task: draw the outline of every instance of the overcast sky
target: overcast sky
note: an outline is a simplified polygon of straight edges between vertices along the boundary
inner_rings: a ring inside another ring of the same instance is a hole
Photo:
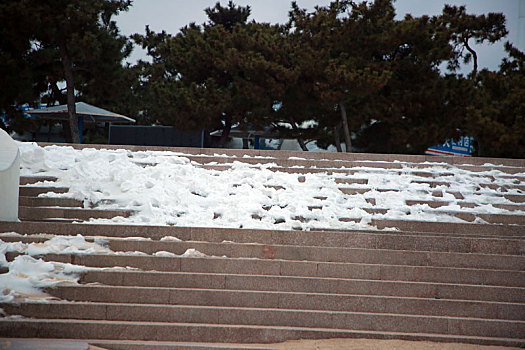
[[[176,34],[180,28],[192,22],[201,23],[205,22],[207,18],[204,12],[205,8],[214,6],[217,0],[134,0],[132,6],[129,11],[119,15],[116,19],[122,34],[127,35],[144,32],[145,25],[149,25],[152,30],[159,32],[163,30],[172,34]],[[444,4],[466,5],[468,14],[485,14],[491,12],[502,12],[506,17],[506,23],[509,34],[504,40],[517,44],[518,40],[518,32],[519,0],[396,0],[395,4],[396,12],[399,19],[403,18],[406,13],[410,13],[415,16],[440,14]],[[286,22],[291,1],[285,0],[235,0],[235,4],[245,6],[249,4],[252,10],[250,18],[259,22],[282,23]],[[477,48],[480,67],[487,67],[491,69],[496,69],[504,56],[503,43]],[[315,5],[326,6],[331,0],[297,0],[299,6],[312,11]],[[132,62],[140,58],[144,59],[147,55],[140,49],[135,49],[131,58]],[[228,0],[222,0],[221,4],[226,5]],[[470,71],[469,67],[465,67],[466,72]]]

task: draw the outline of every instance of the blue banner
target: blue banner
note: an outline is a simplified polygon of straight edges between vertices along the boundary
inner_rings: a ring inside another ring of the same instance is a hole
[[[473,143],[473,138],[469,136],[463,136],[457,141],[451,140],[447,140],[444,144],[431,147],[428,148],[425,153],[430,155],[449,156],[461,156],[468,157],[472,156],[474,150]]]

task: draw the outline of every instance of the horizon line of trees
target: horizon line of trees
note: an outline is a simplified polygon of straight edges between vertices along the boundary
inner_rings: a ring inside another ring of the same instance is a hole
[[[16,130],[33,128],[16,107],[26,103],[68,104],[69,110],[68,134],[73,142],[79,142],[74,104],[77,99],[135,118],[143,125],[159,124],[174,126],[183,131],[205,130],[210,145],[210,132],[221,130],[221,136],[213,146],[224,147],[233,126],[246,130],[266,130],[288,138],[296,138],[304,151],[313,140],[321,147],[335,146],[337,150],[391,153],[422,153],[430,146],[467,135],[475,138],[477,156],[525,157],[525,54],[509,43],[505,44],[506,55],[498,71],[478,68],[478,55],[472,44],[495,43],[507,36],[503,14],[470,15],[464,6],[446,5],[440,15],[415,17],[408,15],[396,21],[393,0],[358,2],[338,0],[309,12],[292,2],[288,22],[282,25],[249,21],[251,7],[236,6],[232,1],[205,9],[209,21],[201,24],[190,23],[175,34],[152,32],[147,25],[144,34],[135,34],[128,38],[121,35],[112,16],[129,9],[132,0],[51,0],[15,0],[0,4],[0,75],[0,108],[14,123]],[[135,43],[145,49],[150,59],[132,65],[124,63]],[[473,69],[467,76],[459,73],[461,64],[471,62]],[[66,82],[64,89],[58,88],[62,80]]]

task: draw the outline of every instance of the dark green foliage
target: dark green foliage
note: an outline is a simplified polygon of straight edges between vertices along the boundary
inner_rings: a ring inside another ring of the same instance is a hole
[[[153,59],[153,63],[149,68],[149,86],[152,90],[158,105],[153,114],[161,123],[173,125],[182,130],[223,129],[219,145],[224,146],[232,125],[237,124],[242,128],[253,127],[263,127],[269,124],[274,102],[282,87],[281,76],[286,73],[280,64],[276,62],[281,50],[279,27],[246,22],[250,8],[235,7],[231,2],[227,9],[217,6],[207,12],[210,17],[210,25],[199,26],[194,24],[182,28],[179,34],[172,36],[165,33],[154,33],[147,29],[145,36],[134,36],[135,40],[148,50]],[[239,22],[232,26],[231,17]]]
[[[221,6],[220,1],[216,3],[215,7],[205,9],[205,12],[208,17],[209,21],[209,25],[214,26],[218,25],[222,25],[225,29],[231,32],[235,26],[239,23],[247,23],[251,12],[250,6],[243,7],[239,6],[235,6],[232,0],[228,2],[228,7]]]
[[[525,54],[507,43],[505,47],[509,55],[503,62],[498,72],[493,72],[485,69],[480,71],[475,81],[477,85],[475,98],[475,102],[469,108],[466,120],[466,131],[474,137],[478,144],[478,152],[479,156],[525,158]]]
[[[130,7],[131,0],[110,1],[106,0],[51,0],[47,1],[31,0],[14,0],[0,4],[0,21],[2,21],[2,57],[6,51],[9,56],[7,67],[15,65],[17,69],[6,73],[6,81],[16,81],[19,77],[17,89],[2,102],[3,108],[27,102],[39,102],[40,94],[47,93],[41,101],[52,104],[67,101],[72,138],[74,142],[78,142],[78,131],[74,107],[76,90],[91,101],[109,101],[120,88],[119,81],[123,69],[122,60],[130,53],[131,47],[126,38],[119,35],[115,22],[111,21],[111,16]],[[66,81],[66,95],[57,88],[60,81]],[[2,85],[1,95],[9,89]]]
[[[499,71],[478,70],[476,53],[471,43],[494,43],[506,36],[505,19],[502,14],[469,15],[464,7],[446,5],[441,15],[396,19],[392,0],[360,2],[336,0],[309,13],[293,2],[287,25],[273,25],[249,22],[250,7],[237,6],[231,1],[205,9],[209,21],[200,25],[191,23],[174,35],[153,32],[147,27],[144,35],[134,35],[133,40],[147,50],[152,61],[129,66],[122,63],[131,50],[130,42],[120,35],[110,16],[129,7],[131,1],[85,0],[16,0],[0,3],[0,19],[4,25],[0,29],[0,75],[0,108],[11,114],[24,102],[71,103],[76,98],[135,118],[142,124],[163,123],[184,130],[222,130],[222,136],[216,145],[223,147],[232,128],[278,131],[282,137],[296,137],[304,150],[307,142],[315,140],[322,147],[333,145],[342,150],[341,144],[367,152],[398,153],[422,153],[427,147],[467,134],[476,137],[479,155],[524,157],[524,90],[523,53],[508,45],[509,58],[505,59]],[[461,64],[473,61],[473,71],[467,76],[455,73]],[[66,80],[68,95],[57,87]],[[449,69],[446,74],[439,69],[447,64]]]
[[[449,63],[449,68],[456,69],[459,67],[459,61],[462,59],[464,63],[468,63],[473,60],[473,67],[472,74],[476,74],[478,70],[478,59],[476,51],[473,49],[469,41],[472,39],[475,43],[480,44],[485,42],[494,43],[500,40],[508,34],[505,24],[505,18],[502,14],[494,13],[479,16],[467,14],[465,6],[456,7],[458,6],[445,5],[442,16],[438,20],[438,24],[444,27],[450,34],[450,40],[453,45],[455,54]]]

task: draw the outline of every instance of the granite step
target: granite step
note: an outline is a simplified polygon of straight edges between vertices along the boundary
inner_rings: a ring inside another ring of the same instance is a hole
[[[20,185],[25,185],[34,184],[47,181],[48,182],[54,182],[58,180],[58,178],[53,176],[41,175],[33,175],[29,176],[20,176]]]
[[[377,249],[348,248],[282,245],[252,244],[243,244],[226,242],[218,243],[192,241],[186,242],[160,241],[116,240],[109,240],[108,247],[114,251],[140,251],[150,255],[160,251],[170,252],[179,255],[183,254],[188,249],[193,248],[209,256],[226,256],[230,258],[247,258],[268,259],[299,260],[315,262],[335,262],[396,265],[425,266],[491,269],[525,271],[525,257],[509,255],[450,253],[412,251]]]
[[[40,194],[49,193],[49,192],[59,194],[66,193],[70,190],[69,189],[68,187],[52,187],[26,186],[20,186],[19,189],[19,195],[22,196],[27,196],[36,197],[40,195]]]
[[[101,218],[110,219],[119,216],[124,217],[128,217],[132,215],[134,211],[119,209],[101,209],[79,208],[62,208],[40,207],[33,207],[19,206],[19,217],[21,220],[36,221],[43,219],[58,218],[80,220],[88,220],[92,218]]]
[[[19,206],[24,207],[83,207],[83,202],[72,198],[60,198],[42,197],[20,196],[19,199]]]
[[[207,306],[92,302],[78,302],[54,301],[47,303],[25,303],[21,305],[7,304],[0,304],[7,314],[35,318],[45,315],[49,319],[67,319],[76,314],[78,320],[92,320],[142,322],[200,323],[227,325],[279,326],[374,331],[386,331],[416,333],[429,333],[510,338],[525,338],[525,321],[474,318],[415,315],[314,310],[303,310],[280,308],[270,308]]]
[[[512,237],[521,238],[525,237],[525,225],[487,224],[470,223],[456,222],[436,222],[426,221],[391,219],[372,219],[370,223],[378,228],[376,229],[394,228],[405,232],[452,233],[466,235],[472,234],[490,236],[494,235],[506,237]]]
[[[64,285],[51,289],[46,289],[49,294],[60,299],[76,302],[100,302],[179,305],[268,308],[377,313],[436,316],[463,317],[525,321],[525,304],[502,302],[429,298],[350,294],[319,293],[243,290],[180,288],[163,288],[135,287],[94,285],[68,286]]]
[[[333,262],[400,265],[469,268],[508,270],[514,270],[521,271],[525,270],[525,257],[513,255],[439,252],[434,252],[360,248],[346,248],[286,245],[272,245],[252,243],[181,241],[166,240],[160,241],[133,239],[113,239],[109,237],[97,236],[98,242],[104,241],[106,246],[114,252],[142,252],[152,256],[158,252],[163,252],[181,255],[189,249],[195,249],[208,256],[225,256],[229,258],[245,258],[293,260],[316,262]],[[6,242],[42,243],[48,240],[49,236],[30,235],[22,237],[16,236],[6,236],[1,239]],[[87,236],[86,241],[94,241],[93,237]]]
[[[81,277],[80,282],[84,284],[95,283],[118,286],[129,286],[181,288],[280,291],[322,293],[373,295],[431,298],[495,301],[517,303],[525,303],[525,289],[521,287],[494,286],[421,282],[387,281],[364,279],[327,278],[313,277],[274,276],[239,274],[207,273],[175,272],[143,271],[89,271]]]
[[[502,236],[485,236],[469,232],[465,234],[435,232],[437,233],[390,231],[342,231],[338,230],[322,231],[317,230],[305,231],[289,231],[246,229],[207,228],[157,226],[92,224],[82,223],[71,225],[60,223],[34,222],[0,222],[0,232],[16,232],[22,234],[32,234],[45,233],[59,235],[74,235],[118,237],[140,237],[158,240],[166,236],[174,237],[186,241],[199,241],[216,242],[231,241],[239,243],[253,243],[287,245],[296,245],[349,248],[362,248],[448,252],[517,255],[525,255],[525,240],[521,238],[510,238]],[[469,227],[476,228],[475,224],[468,224],[465,229]]]
[[[185,341],[216,342],[219,338],[222,342],[241,343],[251,342],[256,343],[275,343],[293,339],[362,338],[390,339],[394,338],[410,340],[428,340],[446,342],[464,342],[488,345],[524,346],[525,341],[514,338],[477,337],[461,336],[450,336],[438,334],[422,333],[358,331],[334,329],[235,325],[224,325],[173,323],[105,321],[64,319],[58,320],[40,318],[41,319],[0,320],[0,336],[13,335],[19,337],[64,338],[112,340],[117,337],[122,340],[159,341]]]
[[[92,267],[112,267],[117,266],[139,268],[143,270],[150,270],[172,272],[193,272],[243,274],[308,277],[320,277],[393,281],[424,282],[483,285],[515,287],[525,287],[525,271],[441,267],[351,263],[342,263],[299,261],[251,259],[238,259],[214,257],[199,258],[195,257],[171,257],[144,255],[84,255],[48,254],[43,256],[45,261],[52,261],[70,263]],[[16,254],[8,253],[6,258],[13,259]]]

